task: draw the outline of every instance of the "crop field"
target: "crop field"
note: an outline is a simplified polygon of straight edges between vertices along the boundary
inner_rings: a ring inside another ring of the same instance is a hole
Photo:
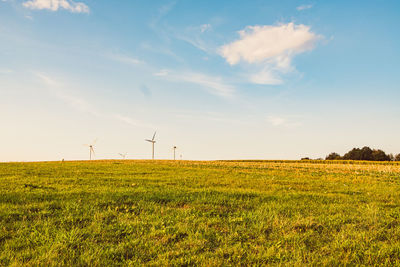
[[[27,265],[77,265],[81,266],[142,265],[205,265],[209,266],[240,265],[400,265],[400,165],[395,163],[328,161],[134,161],[117,161],[14,163],[0,163],[0,265],[22,266]]]

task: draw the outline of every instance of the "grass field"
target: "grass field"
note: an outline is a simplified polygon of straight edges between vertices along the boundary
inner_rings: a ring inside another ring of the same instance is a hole
[[[96,266],[125,265],[255,265],[272,264],[295,265],[313,264],[320,265],[354,265],[359,264],[400,265],[400,165],[395,163],[339,162],[244,161],[198,162],[183,161],[93,161],[85,162],[3,163],[0,167],[0,265],[92,265]]]

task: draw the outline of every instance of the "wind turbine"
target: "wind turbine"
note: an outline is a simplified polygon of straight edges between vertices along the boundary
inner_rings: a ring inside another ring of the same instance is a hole
[[[147,141],[151,143],[152,143],[152,158],[154,161],[154,144],[157,142],[153,139],[155,139],[156,132],[155,132],[152,139],[151,140],[147,139],[144,140]]]
[[[175,161],[176,158],[176,151],[177,147],[175,146],[173,146],[173,152],[174,150],[173,157]]]
[[[94,146],[97,141],[97,139],[95,139],[92,144],[87,144],[84,146],[88,146],[90,151],[90,161],[92,158],[92,152],[94,157],[95,155]]]
[[[127,157],[127,152],[123,154],[122,153],[118,153],[125,161],[126,155]]]

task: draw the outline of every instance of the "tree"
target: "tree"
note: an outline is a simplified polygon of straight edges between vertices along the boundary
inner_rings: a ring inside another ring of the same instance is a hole
[[[377,150],[373,150],[372,155],[373,160],[376,161],[390,161],[390,157],[383,151],[379,149]]]
[[[348,152],[342,157],[337,153],[334,152],[330,154],[326,157],[326,160],[336,160],[340,159],[349,160],[357,160],[378,161],[391,161],[393,160],[400,161],[400,154],[396,155],[394,158],[392,154],[388,155],[383,151],[379,149],[373,149],[373,151],[370,147],[364,146],[362,149],[358,148],[354,148]]]
[[[334,152],[330,153],[328,156],[327,155],[325,159],[328,160],[340,160],[341,158],[340,154]]]
[[[343,157],[343,159],[348,160],[361,160],[361,149],[357,148],[353,148],[352,150],[346,153]]]
[[[373,155],[372,157],[373,152],[374,151],[370,148],[366,146],[362,148],[360,152],[360,160],[373,160]]]

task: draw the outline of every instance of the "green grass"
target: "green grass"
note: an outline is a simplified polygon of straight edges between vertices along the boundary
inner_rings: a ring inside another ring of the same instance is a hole
[[[100,266],[121,265],[260,265],[266,264],[303,265],[400,265],[400,165],[394,163],[278,161],[236,161],[202,162],[142,161],[95,161],[87,162],[0,163],[0,265],[96,265]]]

